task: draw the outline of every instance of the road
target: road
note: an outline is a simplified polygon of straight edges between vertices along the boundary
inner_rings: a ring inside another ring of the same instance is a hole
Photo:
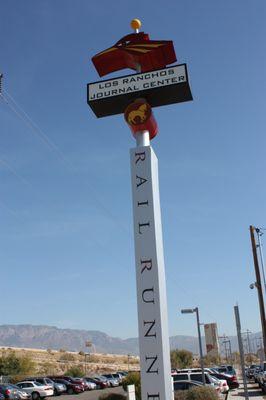
[[[126,393],[121,386],[120,387],[104,389],[102,390],[97,390],[87,391],[80,394],[68,395],[62,395],[58,397],[57,397],[53,399],[64,400],[98,400],[99,397],[105,394],[110,393],[117,393],[126,395]]]

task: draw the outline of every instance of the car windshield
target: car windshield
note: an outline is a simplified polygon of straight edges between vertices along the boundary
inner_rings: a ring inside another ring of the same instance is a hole
[[[103,376],[99,376],[98,378],[97,376],[97,379],[103,382],[106,382],[107,380],[107,378]]]

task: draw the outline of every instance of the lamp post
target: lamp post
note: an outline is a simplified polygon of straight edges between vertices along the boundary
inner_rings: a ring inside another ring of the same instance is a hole
[[[87,374],[87,356],[90,354],[85,352],[84,354],[85,362],[85,377]]]
[[[89,340],[88,339],[85,343],[85,345],[88,349],[89,348],[93,346],[93,343]],[[87,356],[90,354],[85,352],[85,376],[87,372]]]
[[[202,347],[202,343],[200,327],[199,312],[199,310],[197,306],[196,308],[192,309],[182,309],[181,312],[183,314],[189,314],[196,313],[197,325],[198,332],[199,348],[200,356],[200,360],[202,375],[202,379],[204,386],[206,383],[204,369],[203,352]]]

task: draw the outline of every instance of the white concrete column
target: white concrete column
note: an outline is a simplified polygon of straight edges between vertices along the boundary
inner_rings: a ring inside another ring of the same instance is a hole
[[[141,384],[142,400],[172,400],[172,392],[170,358],[167,306],[164,263],[160,205],[157,158],[150,145],[130,149],[131,157],[131,166],[133,202],[135,248],[137,291],[140,359],[141,373]]]

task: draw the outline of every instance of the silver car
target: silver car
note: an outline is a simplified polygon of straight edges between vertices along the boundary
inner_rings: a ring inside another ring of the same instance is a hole
[[[31,395],[27,393],[17,386],[15,385],[10,384],[10,386],[16,390],[17,390],[18,396],[19,399],[22,400],[29,400],[31,397]]]
[[[103,374],[103,377],[105,377],[109,383],[111,387],[114,387],[119,386],[120,382],[119,383],[118,379],[115,379],[112,374]]]
[[[35,381],[25,381],[23,382],[19,382],[18,381],[17,386],[27,393],[31,395],[32,400],[38,400],[41,398],[47,397],[49,396],[53,396],[54,392],[54,390],[52,386],[43,385]]]

